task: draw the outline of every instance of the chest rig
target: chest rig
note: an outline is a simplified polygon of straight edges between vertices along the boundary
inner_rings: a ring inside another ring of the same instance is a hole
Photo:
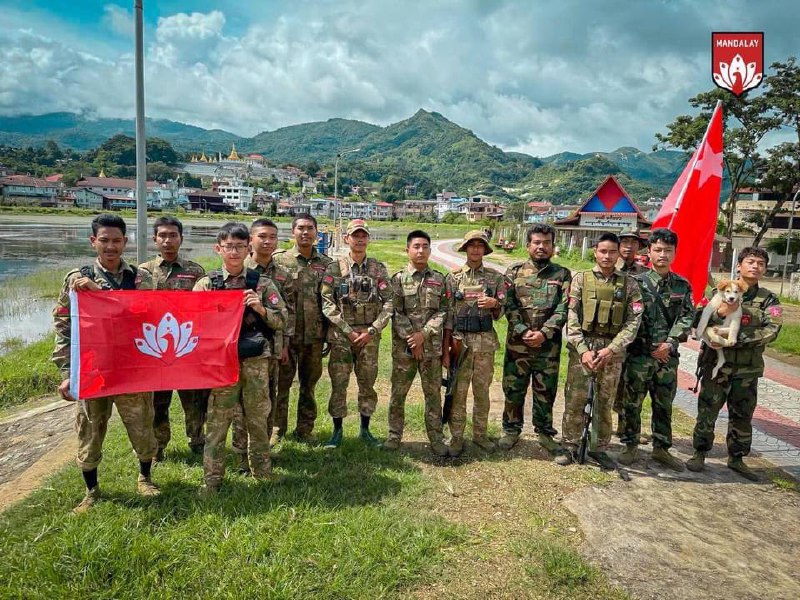
[[[481,296],[495,297],[497,290],[491,288],[487,283],[467,281],[462,278],[458,280],[458,289],[454,291],[454,298],[456,315],[455,322],[455,331],[469,333],[479,333],[493,331],[493,318],[490,310],[479,308],[477,302]]]
[[[582,300],[582,318],[581,327],[587,333],[606,336],[615,335],[622,329],[627,301],[627,276],[617,274],[613,275],[612,280],[605,282],[598,281],[594,271],[586,271],[583,279]]]
[[[344,319],[351,325],[358,326],[370,326],[377,319],[382,303],[378,288],[378,281],[380,274],[377,261],[367,257],[357,273],[351,270],[348,259],[343,257],[338,259],[341,275],[335,290]]]

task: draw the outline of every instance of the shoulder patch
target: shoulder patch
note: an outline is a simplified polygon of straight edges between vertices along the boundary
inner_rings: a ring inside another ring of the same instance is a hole
[[[774,318],[778,318],[782,316],[782,307],[779,305],[774,305],[769,307],[768,307],[766,312],[772,317]]]
[[[329,284],[329,285],[334,283],[334,278],[331,274],[326,274],[323,278],[323,283]]]
[[[643,310],[643,306],[642,302],[638,301],[634,301],[631,306],[634,313],[637,314],[641,313]]]

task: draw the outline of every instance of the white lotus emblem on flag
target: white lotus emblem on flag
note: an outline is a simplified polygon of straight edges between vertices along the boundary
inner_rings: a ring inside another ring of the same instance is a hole
[[[167,337],[172,337],[172,353],[176,359],[191,353],[196,348],[199,341],[199,336],[192,337],[193,322],[189,321],[180,324],[171,313],[167,312],[163,316],[157,326],[150,323],[143,323],[143,338],[134,338],[137,349],[144,354],[163,360],[171,345]]]
[[[746,63],[740,54],[736,54],[729,64],[723,61],[719,61],[719,73],[713,73],[713,77],[715,82],[718,86],[731,91],[738,95],[750,89],[757,87],[761,82],[763,75],[762,73],[757,73],[757,62],[752,62]]]

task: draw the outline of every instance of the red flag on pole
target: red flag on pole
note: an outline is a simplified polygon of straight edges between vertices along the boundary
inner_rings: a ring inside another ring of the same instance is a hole
[[[200,293],[143,290],[135,291],[71,292],[71,393],[77,399],[88,399],[118,394],[160,390],[213,388],[234,384],[239,378],[237,343],[244,308],[241,291],[212,291]]]
[[[691,284],[695,303],[699,302],[704,293],[708,279],[710,261],[717,224],[723,168],[723,140],[722,105],[719,101],[713,113],[704,137],[664,202],[651,228],[668,228],[678,235],[679,241],[675,260],[672,266],[673,271],[688,279]]]

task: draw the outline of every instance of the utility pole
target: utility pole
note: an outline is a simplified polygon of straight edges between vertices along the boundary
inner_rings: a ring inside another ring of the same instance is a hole
[[[792,204],[788,227],[783,269],[780,288],[779,295],[783,295],[783,288],[786,277],[789,258],[790,247],[793,230],[793,223],[798,195],[800,195],[800,189],[797,190],[792,200]]]
[[[134,0],[135,32],[135,93],[136,115],[136,185],[137,229],[136,233],[137,253],[137,260],[140,265],[147,260],[147,225],[146,150],[144,95],[144,68],[143,45],[143,0]]]

